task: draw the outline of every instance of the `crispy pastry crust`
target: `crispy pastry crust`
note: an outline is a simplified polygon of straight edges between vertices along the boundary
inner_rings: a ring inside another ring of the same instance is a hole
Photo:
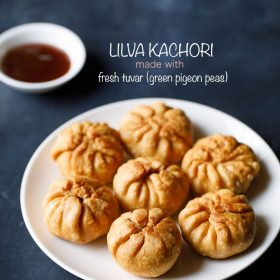
[[[141,105],[137,106],[123,118],[120,129],[120,134],[123,141],[131,153],[135,157],[139,157],[143,156],[148,157],[156,157],[168,164],[179,163],[186,152],[192,144],[192,127],[189,119],[182,110],[170,108],[163,103],[158,102],[150,105]]]
[[[44,221],[50,231],[57,236],[63,239],[71,241],[75,243],[88,243],[107,233],[109,230],[111,224],[119,215],[119,209],[118,202],[110,188],[93,179],[82,177],[77,177],[73,178],[67,178],[59,179],[53,182],[48,193],[45,198],[43,208],[44,206]]]
[[[52,156],[58,165],[61,172],[64,176],[87,176],[98,180],[105,183],[111,182],[118,168],[124,161],[125,152],[117,131],[111,128],[106,124],[86,122],[72,124],[63,130],[58,136],[52,151]]]
[[[181,251],[181,234],[174,221],[170,218],[165,216],[160,208],[155,208],[150,210],[140,209],[122,214],[119,218],[114,221],[107,236],[107,241],[109,250],[119,265],[125,270],[133,274],[144,277],[156,277],[161,275],[168,271],[175,263]]]
[[[225,188],[234,191],[236,194],[245,193],[249,187],[251,182],[258,173],[260,169],[260,165],[251,149],[247,145],[239,143],[237,141],[234,137],[217,134],[198,140],[193,147],[185,155],[182,162],[182,169],[189,177],[191,184],[192,191],[199,196],[207,192],[214,191]]]
[[[201,197],[189,201],[185,208],[179,213],[179,224],[184,237],[191,247],[202,255],[217,259],[223,259],[239,253],[247,249],[252,243],[255,237],[256,227],[255,216],[252,208],[248,203],[247,198],[243,195],[236,195],[230,190],[223,189],[213,193],[209,192]]]
[[[152,208],[161,208],[168,216],[173,214],[183,207],[189,192],[189,181],[187,177],[183,172],[179,166],[175,165],[167,166],[163,165],[161,161],[153,158],[139,158],[130,160],[119,168],[113,182],[113,187],[117,197],[124,210],[133,210],[139,208],[151,209]]]

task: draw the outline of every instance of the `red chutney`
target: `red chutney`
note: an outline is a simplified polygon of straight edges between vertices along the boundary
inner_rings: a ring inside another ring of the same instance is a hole
[[[24,44],[10,49],[4,56],[1,65],[2,71],[8,76],[12,78],[20,81],[29,82],[44,82],[48,81],[53,80],[62,76],[69,70],[70,66],[70,60],[65,52],[53,46],[45,44]]]

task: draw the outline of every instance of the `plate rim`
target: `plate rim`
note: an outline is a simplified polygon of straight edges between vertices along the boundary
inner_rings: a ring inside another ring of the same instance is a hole
[[[35,160],[43,149],[53,136],[64,127],[71,123],[83,118],[87,115],[89,115],[93,112],[99,112],[105,110],[109,107],[138,102],[140,103],[149,101],[154,102],[160,101],[168,103],[169,102],[179,102],[186,103],[192,106],[204,107],[206,109],[222,115],[244,126],[252,133],[256,134],[267,148],[270,150],[271,155],[278,164],[278,168],[280,169],[280,163],[275,153],[265,140],[254,130],[242,121],[231,115],[223,111],[207,105],[192,101],[174,98],[154,97],[145,97],[143,98],[137,98],[125,99],[109,103],[90,109],[71,118],[60,125],[47,136],[39,145],[32,154],[28,162],[24,171],[20,187],[20,204],[23,220],[30,235],[39,248],[53,261],[58,265],[70,273],[84,280],[98,280],[98,279],[87,276],[81,273],[67,265],[53,254],[41,241],[37,236],[30,223],[24,201],[27,187],[27,182],[30,171]],[[273,243],[280,231],[280,224],[279,222],[278,229],[273,235],[269,244],[261,250],[254,259],[239,270],[229,275],[225,278],[219,278],[219,280],[226,279],[233,276],[242,271],[251,265],[265,253]]]

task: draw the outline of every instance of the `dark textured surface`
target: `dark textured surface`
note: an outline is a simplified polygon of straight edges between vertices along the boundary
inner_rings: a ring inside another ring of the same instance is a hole
[[[28,160],[41,141],[53,130],[71,117],[94,107],[114,101],[131,98],[156,96],[178,98],[200,102],[224,111],[238,118],[250,126],[266,140],[280,158],[280,65],[280,5],[279,1],[200,1],[152,0],[138,1],[124,0],[84,1],[66,0],[62,1],[22,0],[0,0],[0,32],[15,25],[35,21],[47,21],[65,25],[79,34],[85,43],[88,53],[87,64],[78,77],[66,86],[52,93],[38,96],[17,93],[0,83],[0,148],[1,152],[0,171],[0,280],[31,279],[77,279],[51,261],[36,245],[25,228],[21,215],[19,199],[21,179]],[[118,60],[110,59],[108,53],[108,45],[110,41],[115,42],[127,41],[178,42],[210,41],[215,43],[215,56],[211,59],[189,59],[183,72],[194,73],[219,73],[227,69],[229,76],[229,84],[222,85],[175,87],[167,84],[152,86],[142,84],[128,85],[97,85],[96,74],[100,69],[106,72],[135,72],[133,60]],[[279,237],[262,257],[247,269],[231,279],[243,279],[261,272],[265,268],[272,275],[278,275],[278,267],[272,265],[271,260],[277,256],[279,248]]]

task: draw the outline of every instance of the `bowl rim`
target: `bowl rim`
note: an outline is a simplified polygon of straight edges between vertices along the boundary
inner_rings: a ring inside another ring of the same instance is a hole
[[[83,67],[85,63],[86,57],[86,49],[84,44],[80,37],[74,32],[68,28],[64,26],[53,23],[45,22],[33,22],[31,23],[27,23],[15,26],[6,30],[0,34],[0,50],[1,48],[1,44],[11,37],[21,36],[21,33],[29,29],[36,28],[45,28],[49,27],[59,29],[64,32],[66,32],[76,40],[81,51],[80,60],[78,64],[77,68],[72,71],[71,65],[67,72],[62,76],[52,80],[43,82],[27,82],[14,79],[7,75],[2,71],[0,66],[0,81],[14,88],[25,90],[45,90],[53,88],[63,84],[70,80],[80,72]],[[48,45],[52,45],[51,40]],[[64,52],[69,55],[66,51]]]

